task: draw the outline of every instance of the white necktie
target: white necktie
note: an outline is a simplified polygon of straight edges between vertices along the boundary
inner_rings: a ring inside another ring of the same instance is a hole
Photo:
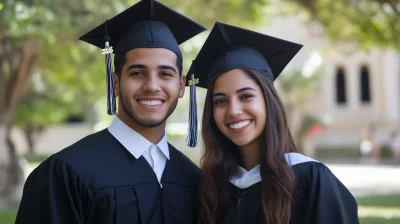
[[[157,163],[159,158],[158,151],[158,147],[156,145],[152,145],[152,147],[151,145],[149,150],[150,160],[150,164],[154,171],[155,170],[156,170]]]
[[[161,182],[161,178],[162,172],[160,166],[161,166],[160,162],[161,150],[156,145],[152,145],[149,150],[150,160],[150,164],[154,171],[161,186],[162,188]]]

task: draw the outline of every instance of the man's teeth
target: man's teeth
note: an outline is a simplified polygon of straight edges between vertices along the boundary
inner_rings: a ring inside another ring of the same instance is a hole
[[[145,105],[149,105],[151,106],[158,105],[162,104],[162,101],[160,100],[149,100],[151,101],[147,100],[143,100],[139,101],[141,103],[139,104]]]
[[[248,119],[247,121],[243,121],[238,123],[230,124],[230,126],[229,124],[230,128],[235,129],[239,129],[244,127],[250,124],[250,122]]]

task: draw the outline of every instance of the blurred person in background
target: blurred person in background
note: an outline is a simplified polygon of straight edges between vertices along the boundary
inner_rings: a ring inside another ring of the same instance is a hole
[[[360,151],[362,158],[367,158],[371,156],[373,146],[371,141],[370,137],[366,136],[365,138],[364,136],[360,143]]]
[[[394,159],[395,159],[396,163],[400,164],[400,134],[397,132],[393,132],[390,137],[389,144],[390,149]]]

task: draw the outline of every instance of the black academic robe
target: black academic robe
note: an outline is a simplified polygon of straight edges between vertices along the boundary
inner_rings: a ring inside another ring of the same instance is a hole
[[[324,164],[316,162],[307,162],[291,166],[295,177],[293,203],[290,224],[359,224],[357,209],[357,204],[353,196],[348,190],[331,172]],[[244,189],[240,189],[231,184],[229,204],[227,211],[219,223],[228,224],[244,224],[263,223],[263,215],[261,198],[262,192],[262,181]]]
[[[154,172],[146,160],[142,157],[135,159],[106,129],[86,137],[69,147],[53,155],[36,168],[29,176],[25,184],[22,200],[17,215],[16,224],[32,223],[39,224],[70,224],[89,223],[98,224],[102,223],[113,224],[186,224],[195,223],[197,218],[198,201],[197,190],[201,176],[201,170],[185,156],[171,145],[169,145],[170,158],[167,162],[161,179],[162,189]]]

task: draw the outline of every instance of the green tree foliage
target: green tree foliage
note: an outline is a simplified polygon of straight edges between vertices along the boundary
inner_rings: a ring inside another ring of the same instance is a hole
[[[400,0],[310,0],[285,0],[305,10],[309,16],[309,21],[317,21],[321,23],[325,29],[327,36],[333,40],[346,41],[351,41],[359,43],[363,48],[369,48],[373,46],[392,47],[397,50],[400,50]]]

